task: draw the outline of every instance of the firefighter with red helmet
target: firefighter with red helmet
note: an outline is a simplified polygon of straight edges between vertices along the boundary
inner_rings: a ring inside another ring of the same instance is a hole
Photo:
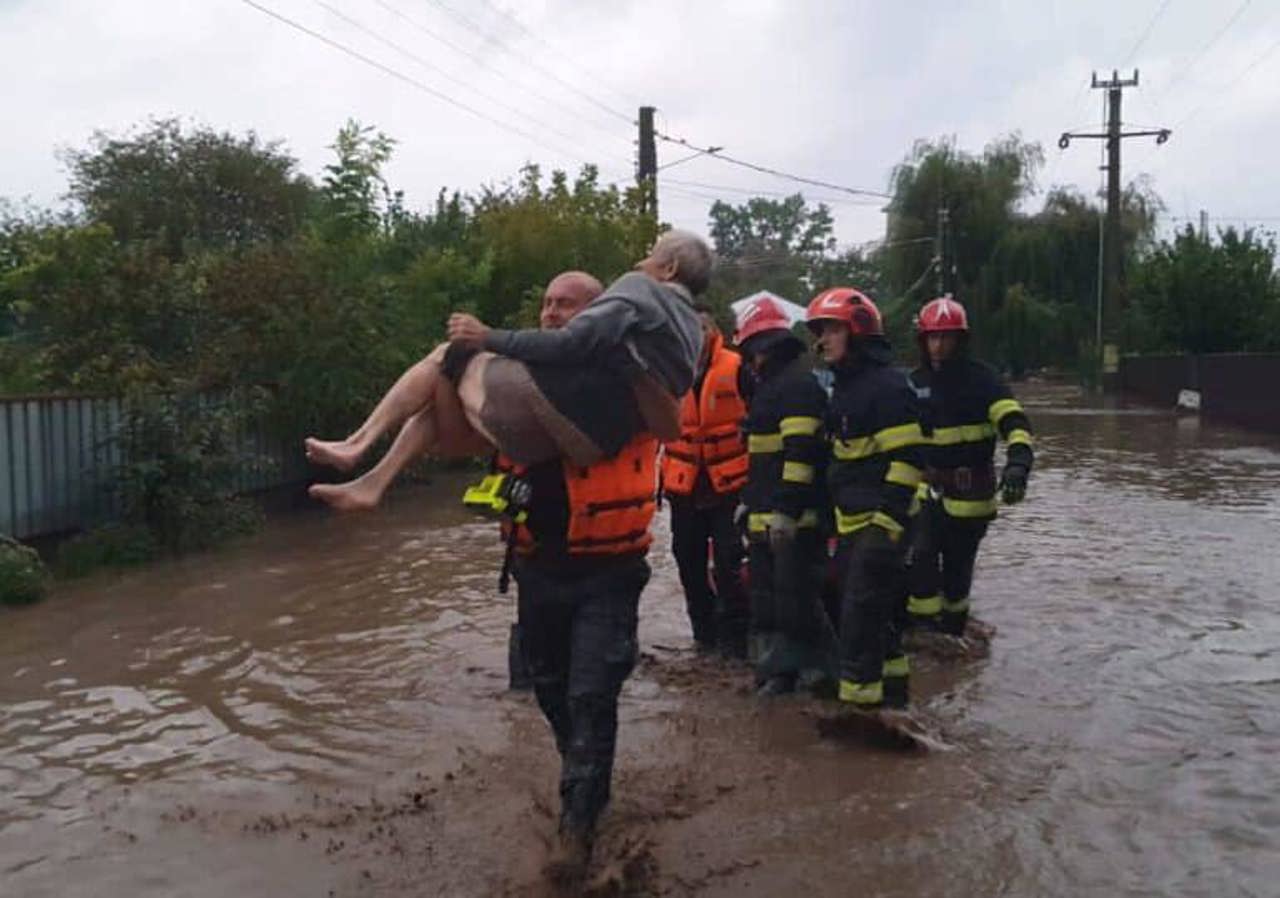
[[[821,690],[829,680],[829,651],[819,587],[824,560],[822,467],[825,455],[823,424],[827,396],[804,357],[805,344],[791,330],[791,320],[775,301],[765,295],[740,311],[735,341],[754,380],[743,428],[747,440],[749,475],[742,496],[747,518],[751,618],[750,647],[759,695],[776,695],[800,689]]]
[[[841,577],[838,699],[847,706],[862,709],[907,705],[908,661],[901,647],[907,530],[924,467],[924,442],[914,393],[905,375],[895,368],[879,310],[871,299],[852,287],[833,287],[818,294],[809,305],[807,319],[823,358],[834,374],[834,385],[825,420],[830,444],[826,483],[834,515]]]
[[[969,326],[965,308],[948,294],[928,302],[918,314],[916,328],[922,363],[911,375],[929,437],[926,474],[929,487],[913,537],[911,570],[909,577],[908,616],[913,623],[961,636],[967,623],[975,561],[979,546],[997,512],[997,492],[1008,505],[1023,500],[1034,458],[1031,426],[1024,410],[995,370],[968,355]],[[1006,460],[1001,475],[997,478],[994,462],[997,437],[1006,443]]]

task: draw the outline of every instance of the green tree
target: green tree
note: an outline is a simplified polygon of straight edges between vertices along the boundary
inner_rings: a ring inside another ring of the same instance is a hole
[[[1128,345],[1147,351],[1181,351],[1199,353],[1268,350],[1280,347],[1275,327],[1280,322],[1280,288],[1275,269],[1276,246],[1273,239],[1264,239],[1250,228],[1241,232],[1232,227],[1220,232],[1216,241],[1201,237],[1189,226],[1146,256],[1132,273],[1127,328]]]
[[[203,127],[185,128],[175,119],[158,120],[133,135],[120,138],[98,131],[87,150],[66,150],[62,156],[70,172],[70,195],[88,221],[108,225],[117,240],[128,242],[146,239],[158,240],[170,258],[181,258],[192,243],[199,247],[241,246],[263,240],[280,240],[298,232],[312,194],[311,182],[296,171],[296,160],[275,143],[261,141],[252,131],[241,137]]]

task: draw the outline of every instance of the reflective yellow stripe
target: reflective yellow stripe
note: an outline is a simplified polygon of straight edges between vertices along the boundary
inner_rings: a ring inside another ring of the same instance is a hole
[[[782,478],[785,482],[808,484],[813,482],[815,477],[815,470],[813,466],[805,463],[793,461],[785,461],[783,467]]]
[[[748,434],[748,453],[757,454],[774,453],[782,450],[782,433],[774,433],[770,434]]]
[[[793,436],[814,435],[821,429],[822,423],[820,418],[808,416],[795,416],[783,418],[780,423],[780,431],[783,438]]]
[[[923,477],[923,471],[911,464],[899,461],[892,461],[885,478],[886,482],[897,484],[914,490],[921,484]]]
[[[954,499],[944,496],[943,505],[945,512],[949,515],[956,518],[980,518],[994,516],[997,512],[997,503],[995,499],[968,500]]]
[[[882,675],[887,678],[893,677],[898,678],[909,676],[909,663],[906,655],[900,655],[885,660],[882,670]]]
[[[940,594],[927,597],[909,596],[907,606],[908,613],[915,616],[928,617],[934,616],[940,613],[943,607],[943,600]]]
[[[883,702],[883,682],[859,683],[842,679],[839,685],[838,701],[862,705],[876,705]]]
[[[868,436],[849,439],[837,439],[833,441],[833,454],[836,459],[846,461],[859,459],[871,456],[877,451],[874,437]]]
[[[1007,445],[1021,444],[1029,446],[1033,445],[1032,436],[1028,431],[1021,429],[1016,429],[1011,431],[1007,439]]]
[[[953,445],[970,442],[977,442],[995,437],[996,433],[994,426],[987,422],[979,424],[964,425],[934,429],[932,436],[932,444],[940,446]]]
[[[889,452],[907,446],[920,444],[925,441],[919,423],[913,422],[911,423],[887,428],[877,432],[873,437],[881,452]]]
[[[999,421],[1009,414],[1016,412],[1023,412],[1023,408],[1017,400],[1010,398],[996,400],[990,406],[988,412],[988,417],[993,426],[999,427]]]
[[[970,601],[968,597],[953,601],[944,599],[942,603],[942,610],[949,613],[958,613],[967,612],[970,608]]]
[[[757,512],[748,514],[748,531],[754,533],[763,533],[769,529],[769,524],[772,513],[768,512]],[[797,528],[813,528],[818,526],[819,520],[817,512],[813,510],[805,510],[797,520]]]
[[[881,511],[866,511],[847,514],[836,508],[835,512],[837,532],[842,535],[847,535],[873,524],[882,527],[896,537],[901,535],[904,528],[891,516]]]

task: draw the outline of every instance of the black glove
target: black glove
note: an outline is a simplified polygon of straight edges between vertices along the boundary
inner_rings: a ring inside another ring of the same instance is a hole
[[[1000,486],[1004,503],[1010,505],[1020,502],[1025,498],[1029,474],[1029,469],[1024,464],[1011,463],[1006,466],[1002,475]]]

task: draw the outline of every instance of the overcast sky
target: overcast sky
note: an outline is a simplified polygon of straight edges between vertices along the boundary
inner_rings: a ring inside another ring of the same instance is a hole
[[[762,165],[848,186],[885,190],[892,169],[917,139],[954,135],[964,149],[978,150],[992,138],[1015,130],[1044,145],[1046,162],[1039,184],[1073,184],[1091,192],[1098,188],[1099,143],[1083,140],[1060,152],[1055,141],[1064,129],[1098,125],[1103,92],[1087,88],[1090,70],[1141,69],[1141,86],[1125,93],[1125,124],[1174,127],[1173,139],[1158,149],[1149,138],[1125,141],[1125,178],[1148,172],[1172,216],[1195,216],[1202,207],[1214,218],[1280,222],[1280,180],[1273,165],[1280,133],[1280,0],[1077,0],[1009,2],[837,2],[833,0],[491,0],[253,0],[420,83],[417,87],[360,62],[238,0],[0,0],[0,73],[6,122],[0,130],[0,197],[56,204],[67,184],[55,148],[84,146],[96,128],[120,133],[151,116],[175,116],[283,140],[309,174],[320,171],[337,128],[350,116],[374,125],[400,141],[387,177],[416,207],[428,204],[440,186],[468,188],[509,179],[525,161],[575,169],[584,160],[598,163],[609,180],[628,179],[633,171],[636,106],[657,106],[660,130]],[[705,157],[664,170],[659,177],[662,218],[703,232],[711,200],[741,201],[753,190],[831,198],[841,242],[861,242],[882,236],[880,205],[796,185]],[[689,155],[679,146],[661,144],[660,165]],[[427,87],[489,117],[481,118],[423,90]]]

